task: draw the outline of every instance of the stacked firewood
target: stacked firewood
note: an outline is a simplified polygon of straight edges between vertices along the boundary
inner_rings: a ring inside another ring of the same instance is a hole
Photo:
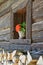
[[[34,61],[29,51],[25,52],[22,50],[23,51],[19,50],[9,51],[3,50],[5,49],[0,49],[0,65],[43,65],[43,57],[41,56],[40,55],[39,60],[34,59]]]
[[[2,49],[0,49],[0,64],[3,65],[1,64],[6,65],[31,65],[32,62],[33,64],[32,58],[28,50],[27,53],[28,54],[24,54],[23,52],[15,50],[12,52],[5,51]],[[33,62],[36,63],[36,61]]]
[[[7,51],[3,50],[5,49],[0,49],[0,65],[41,65],[39,64],[43,65],[43,59],[41,55],[38,61],[37,60],[33,60],[29,52],[30,51],[25,52],[25,53],[19,50],[15,50],[11,52]]]

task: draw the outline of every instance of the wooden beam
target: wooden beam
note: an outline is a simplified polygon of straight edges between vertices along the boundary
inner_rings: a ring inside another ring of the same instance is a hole
[[[38,4],[36,0],[36,3],[34,3],[35,1],[33,2],[33,14],[32,14],[33,15],[33,18],[38,18],[38,17],[42,17],[43,16],[43,0],[40,0],[38,1]],[[36,4],[36,5],[35,5]]]
[[[33,14],[32,15],[34,19],[37,18],[42,17],[43,15],[43,7],[39,9],[38,8],[34,10],[33,9]]]
[[[26,14],[27,12],[26,17],[26,39],[30,39],[30,43],[31,43],[32,37],[32,0],[28,0],[27,6],[26,9]]]
[[[32,49],[39,49],[39,50],[43,49],[43,42],[36,42],[38,43],[34,43],[31,45]]]
[[[14,2],[17,2],[17,0],[9,0],[7,1],[0,6],[0,16],[4,15],[5,13],[9,11],[12,5],[16,3]]]
[[[6,50],[11,51],[12,49],[12,51],[16,49],[17,50],[22,50],[26,51],[31,49],[31,45],[30,44],[28,45],[21,45],[15,44],[8,42],[0,42],[0,48],[4,48]]]
[[[43,16],[39,17],[35,17],[35,19],[33,16],[33,24],[38,22],[42,22],[43,20]]]
[[[43,42],[43,31],[38,32],[36,31],[34,32],[32,32],[32,41],[35,42]]]
[[[33,23],[32,26],[32,32],[39,32],[43,30],[43,21],[38,21],[40,22]]]
[[[0,13],[0,17],[1,17],[10,12],[10,8],[7,8],[7,9],[1,12]]]
[[[21,9],[25,7],[26,7],[26,5],[28,1],[29,0],[21,0],[20,2],[20,0],[11,6],[14,13],[18,11],[17,10]]]
[[[16,1],[18,0],[11,0],[13,1],[8,1],[0,6],[0,16],[4,15],[4,14],[10,10],[11,7],[13,11],[14,12],[21,8],[21,7],[25,8],[23,7],[27,5],[25,4],[29,1],[28,0],[24,1],[26,0],[19,1],[21,0]],[[8,6],[7,7],[7,5],[8,5]]]
[[[9,0],[2,0],[4,1],[0,2],[0,6],[6,2]]]
[[[12,10],[12,7],[10,10],[11,15],[10,19],[11,23],[10,21],[11,27],[10,33],[11,35],[11,39],[15,38],[14,37],[14,26],[13,22],[14,18],[14,14]]]
[[[11,39],[10,42],[11,43],[19,45],[28,45],[30,43],[28,39]]]
[[[33,23],[32,26],[32,38],[33,42],[43,42],[43,21],[41,21],[39,22]]]
[[[36,1],[34,0],[33,4],[33,8],[34,10],[43,6],[43,0],[38,0]]]

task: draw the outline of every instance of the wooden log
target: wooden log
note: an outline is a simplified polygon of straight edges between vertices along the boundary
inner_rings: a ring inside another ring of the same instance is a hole
[[[17,2],[17,0],[8,0],[0,6],[0,13],[6,10],[7,9],[9,9],[13,3]]]
[[[28,0],[17,1],[17,0],[10,1],[10,0],[0,6],[0,16],[1,16],[10,10],[11,7],[13,9],[13,12],[18,10],[16,10],[22,7],[26,6],[27,3],[28,2]],[[43,0],[39,0],[38,1],[36,0],[33,2],[33,7],[32,7],[33,8],[33,17],[39,17],[39,16],[43,16]],[[41,12],[40,10],[42,10]],[[38,12],[40,12],[38,13]],[[39,14],[39,13],[41,13]],[[8,4],[8,5],[7,5]]]
[[[38,60],[33,60],[27,65],[36,65],[37,61]]]
[[[10,10],[11,15],[10,18],[11,23],[10,21],[10,23],[11,27],[10,25],[11,30],[10,28],[11,39],[15,38],[14,37],[14,13],[12,11],[12,7]]]
[[[43,42],[36,42],[38,43],[33,43],[31,46],[33,51],[35,48],[40,50],[43,49]]]
[[[33,23],[36,23],[41,21],[42,23],[43,19],[43,16],[35,18],[33,18]]]
[[[7,14],[1,17],[0,18],[0,30],[1,30],[5,29],[10,28],[10,15],[11,15],[9,11]]]
[[[41,32],[32,32],[32,41],[35,42],[43,42],[43,31],[39,31]]]
[[[4,48],[6,50],[7,49],[9,51],[13,50],[11,51],[16,50],[25,50],[23,51],[31,50],[31,45],[29,43],[28,45],[26,44],[22,45],[24,44],[18,45],[20,44],[15,44],[12,42],[13,43],[9,42],[0,42],[0,48]]]
[[[33,9],[35,9],[39,6],[40,7],[39,5],[42,5],[43,4],[43,0],[34,0],[33,3]]]
[[[28,1],[29,0],[22,0],[20,1],[21,0],[17,1],[14,5],[13,3],[12,6],[11,5],[13,12],[17,12],[16,11],[25,7],[26,7],[26,5]]]
[[[8,0],[8,1],[0,6],[0,16],[4,15],[4,14],[10,10],[11,7],[13,11],[14,12],[21,8],[22,7],[23,9],[26,5],[28,1],[29,0],[20,0],[22,1],[18,0],[19,1],[15,0],[10,1],[12,0]]]
[[[32,13],[33,17],[34,18],[42,17],[43,15],[43,0],[34,0],[33,5],[33,15]]]
[[[26,38],[29,39],[30,39],[30,43],[31,43],[32,35],[32,14],[31,16],[32,10],[32,0],[31,0],[29,1],[28,1],[26,9],[27,10],[26,13],[27,11],[26,18]]]
[[[41,5],[41,7],[34,10],[33,11],[33,15],[32,13],[33,19],[38,18],[43,16],[43,7]]]
[[[19,45],[23,45],[28,44],[26,45],[30,44],[30,40],[28,39],[12,39],[11,38],[10,43],[18,44]]]
[[[5,15],[1,17],[0,18],[0,40],[3,41],[1,40],[6,40],[6,41],[10,39],[10,12]]]
[[[38,30],[38,32],[43,30],[43,21],[38,21],[40,22],[33,23],[32,26],[32,32],[37,32]]]
[[[32,27],[32,38],[33,42],[43,42],[43,20],[42,22],[38,22],[33,24]]]

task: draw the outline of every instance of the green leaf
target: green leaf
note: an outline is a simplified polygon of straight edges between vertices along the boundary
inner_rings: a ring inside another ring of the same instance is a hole
[[[21,28],[21,31],[25,32],[26,30],[23,28]]]
[[[24,21],[21,25],[21,27],[26,27],[26,23]]]

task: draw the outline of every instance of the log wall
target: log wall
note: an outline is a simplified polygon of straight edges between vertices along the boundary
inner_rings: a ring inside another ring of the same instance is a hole
[[[32,38],[33,42],[43,42],[43,21],[42,21],[32,24]]]
[[[43,42],[43,0],[34,0],[33,5],[33,11],[32,9],[33,13],[32,14],[33,18],[32,31],[32,42]]]
[[[33,4],[32,4],[33,6],[32,6],[32,17],[34,21],[32,21],[33,24],[32,24],[32,40],[33,42],[43,42],[43,0],[34,0]],[[14,11],[17,11],[17,9],[19,9],[20,6],[20,2],[21,2],[21,4],[25,3],[24,0],[21,1],[19,0],[18,4],[16,1],[18,0],[15,0],[15,2],[13,1],[12,2],[10,0],[8,1],[2,5],[0,6],[0,17],[2,15],[3,12],[5,14],[5,13],[7,10],[10,10],[11,7],[14,13]],[[11,21],[9,20],[9,17],[5,20],[4,21]],[[3,17],[0,18],[1,21],[1,18],[3,19]],[[2,27],[0,27],[1,29]],[[2,34],[1,32],[0,34]],[[13,3],[13,6],[12,3]],[[7,15],[5,16],[6,17]],[[3,23],[3,24],[5,24]],[[27,0],[28,1],[28,0]],[[13,2],[14,2],[14,3]],[[15,3],[16,2],[16,3]],[[17,4],[17,5],[16,5]],[[22,6],[22,5],[21,5]],[[8,9],[7,9],[8,8]],[[2,26],[2,25],[1,25]]]
[[[6,40],[10,39],[10,12],[5,15],[1,17],[0,18],[0,40]]]

